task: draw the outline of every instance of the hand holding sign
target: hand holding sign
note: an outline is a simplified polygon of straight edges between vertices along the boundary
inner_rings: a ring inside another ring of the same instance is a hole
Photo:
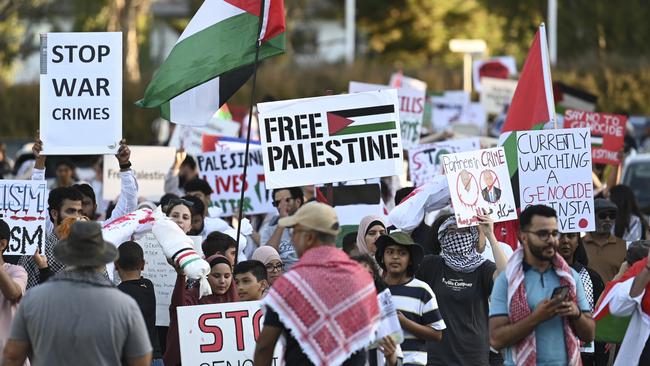
[[[33,146],[32,147],[32,153],[34,154],[35,158],[35,164],[34,168],[39,169],[45,169],[45,164],[46,156],[40,154],[43,148],[43,144],[42,141],[38,135],[41,131],[37,130],[37,135]]]
[[[121,139],[120,144],[117,154],[115,156],[117,159],[120,166],[127,165],[130,161],[130,156],[131,152],[127,144],[126,143],[126,139]]]

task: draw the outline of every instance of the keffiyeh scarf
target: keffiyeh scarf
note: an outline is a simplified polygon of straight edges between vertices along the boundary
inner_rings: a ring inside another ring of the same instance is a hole
[[[264,308],[268,307],[277,313],[284,326],[289,330],[311,362],[318,366],[325,365],[340,365],[351,355],[369,344],[379,323],[379,306],[376,292],[372,278],[361,266],[349,259],[343,251],[333,247],[322,246],[308,250],[291,270],[278,279],[262,302]]]
[[[524,253],[523,248],[519,248],[513,254],[507,265],[505,274],[508,284],[507,297],[507,301],[509,312],[509,319],[512,324],[522,320],[531,315],[532,312],[527,301],[523,267]],[[517,365],[536,365],[536,346],[535,331],[531,333],[512,347],[513,362]],[[560,278],[560,285],[565,286],[569,286],[569,292],[568,297],[571,301],[576,302],[576,284],[570,268],[557,252],[552,262],[553,269]],[[574,333],[569,323],[568,319],[564,316],[563,321],[564,335],[566,348],[568,365],[573,366],[582,365],[580,354],[579,342]]]
[[[472,227],[468,228],[469,232],[465,230],[460,231],[456,230],[451,230],[450,225],[456,225],[456,219],[452,216],[445,221],[440,227],[438,231],[438,236],[442,251],[441,256],[447,266],[458,272],[469,273],[477,269],[485,260],[476,250],[479,236],[477,227]]]

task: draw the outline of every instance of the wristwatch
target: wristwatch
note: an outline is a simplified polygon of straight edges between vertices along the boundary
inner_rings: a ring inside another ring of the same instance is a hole
[[[119,164],[120,170],[126,170],[130,168],[131,168],[132,165],[130,161],[128,161],[124,164]]]

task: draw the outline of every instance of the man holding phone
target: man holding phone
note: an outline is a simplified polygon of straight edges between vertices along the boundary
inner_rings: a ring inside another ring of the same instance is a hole
[[[522,245],[512,256],[505,270],[496,278],[491,297],[490,312],[490,345],[497,349],[505,349],[505,365],[578,365],[580,361],[579,340],[587,343],[594,339],[595,327],[579,274],[572,269],[558,253],[559,237],[556,211],[548,206],[537,205],[526,208],[520,215],[520,228],[519,239]]]

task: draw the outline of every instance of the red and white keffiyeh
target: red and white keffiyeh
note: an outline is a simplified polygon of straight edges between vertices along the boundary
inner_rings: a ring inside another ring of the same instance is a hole
[[[347,254],[337,248],[324,246],[308,250],[291,270],[278,279],[262,302],[264,307],[269,307],[277,313],[284,326],[289,330],[311,362],[318,366],[331,365],[336,366],[341,364],[352,354],[368,345],[373,339],[375,331],[379,324],[380,315],[377,295],[372,278],[362,267],[348,258]]]
[[[509,319],[512,324],[522,320],[531,315],[532,311],[527,302],[523,267],[524,251],[521,246],[513,254],[507,265],[505,275],[508,282],[507,301],[509,312]],[[531,333],[512,347],[512,354],[515,365],[536,365],[536,345],[535,332]],[[553,268],[560,279],[561,286],[569,286],[569,294],[568,296],[571,301],[576,302],[576,284],[571,269],[557,252],[552,262]],[[574,333],[569,323],[569,320],[565,317],[563,320],[563,324],[568,365],[574,366],[578,365],[582,365],[580,354],[579,342]]]

